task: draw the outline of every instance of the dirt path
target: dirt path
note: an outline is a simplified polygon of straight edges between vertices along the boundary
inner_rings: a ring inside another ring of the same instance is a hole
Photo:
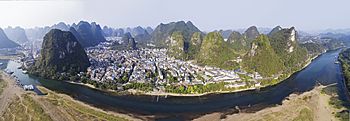
[[[323,94],[320,97],[319,102],[319,106],[317,110],[316,109],[315,114],[316,118],[315,116],[316,121],[336,121],[339,120],[335,118],[332,114],[332,113],[334,110],[335,109],[331,107],[328,102],[329,102],[331,96]]]
[[[18,85],[17,87],[15,80],[13,78],[6,74],[1,71],[0,72],[1,76],[3,79],[3,80],[7,82],[7,87],[5,87],[1,95],[0,96],[0,115],[4,113],[6,110],[8,106],[11,102],[12,100],[15,96],[16,94],[19,98],[24,92]]]

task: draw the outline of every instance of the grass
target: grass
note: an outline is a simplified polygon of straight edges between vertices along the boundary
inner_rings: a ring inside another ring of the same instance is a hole
[[[348,112],[349,107],[346,105],[349,105],[348,102],[343,101],[338,98],[337,93],[337,88],[334,84],[334,86],[327,87],[323,89],[322,89],[321,93],[324,94],[329,95],[331,96],[329,102],[328,101],[329,105],[330,105],[336,109],[338,110],[340,110],[335,112],[335,117],[336,117],[341,121],[349,121],[349,110]]]
[[[46,114],[39,104],[37,104],[28,94],[24,94],[20,96],[22,97],[16,97],[13,101],[9,106],[5,112],[1,117],[2,117],[1,120],[8,121],[12,120],[17,121],[25,121],[29,120],[34,121],[50,121],[52,120],[48,114]]]
[[[312,118],[313,115],[311,110],[307,108],[302,108],[304,109],[300,110],[299,115],[297,117],[292,120],[294,121],[313,121],[313,116]]]
[[[1,78],[1,74],[0,77],[0,93],[1,95],[4,89],[7,85],[7,83]]]
[[[40,88],[41,91],[48,94],[45,98],[45,100],[49,102],[55,106],[60,107],[71,117],[75,120],[79,121],[79,120],[83,121],[92,120],[98,120],[117,121],[127,121],[126,119],[110,114],[100,111],[93,109],[83,105],[71,100],[64,98],[45,89],[44,88]]]

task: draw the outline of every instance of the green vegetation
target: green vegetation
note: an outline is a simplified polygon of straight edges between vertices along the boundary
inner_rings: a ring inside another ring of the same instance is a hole
[[[169,93],[189,94],[197,94],[208,93],[220,91],[234,91],[240,89],[244,89],[249,88],[249,86],[245,86],[236,88],[228,88],[224,86],[229,83],[221,82],[220,82],[218,83],[212,83],[204,85],[200,84],[194,85],[189,85],[185,86],[181,85],[169,85],[165,86],[165,91]]]
[[[185,41],[188,42],[194,32],[201,32],[197,27],[193,25],[191,21],[186,22],[182,21],[177,21],[179,22],[173,22],[166,24],[161,24],[156,27],[152,33],[151,41],[156,45],[159,47],[167,47],[169,43],[170,42],[166,41],[168,37],[169,37],[174,33],[172,32],[181,31],[184,38]]]
[[[278,73],[284,69],[284,67],[281,60],[275,52],[273,48],[271,47],[269,39],[266,35],[260,35],[257,39],[253,41],[252,46],[254,47],[248,55],[248,56],[244,58],[243,64],[246,70],[255,72],[259,72],[261,75],[266,77],[271,76]]]
[[[339,54],[339,60],[341,63],[343,73],[345,80],[346,85],[349,90],[350,88],[350,49],[347,49],[343,51]]]
[[[344,110],[339,112],[338,112],[334,115],[339,119],[341,120],[339,121],[349,121],[349,111],[348,110]]]
[[[313,56],[320,54],[327,49],[323,46],[319,44],[315,43],[304,43],[306,44],[301,44],[301,47],[303,47],[307,49],[309,54]]]
[[[339,58],[338,58],[341,63],[341,65],[346,86],[348,89],[349,91],[350,87],[350,54],[350,49],[345,49],[347,50],[343,50],[339,55]],[[349,119],[349,112],[348,110],[350,109],[349,105],[348,107],[349,103],[346,104],[345,102],[341,101],[337,98],[329,102],[329,103],[333,105],[337,108],[341,107],[342,106],[347,105],[345,108],[348,109],[336,113],[336,116],[343,121],[348,121]]]
[[[148,92],[153,91],[154,85],[149,83],[131,83],[124,86],[125,91],[126,90],[130,89],[134,89],[143,91]]]
[[[304,48],[300,47],[297,41],[295,28],[293,27],[289,29],[283,29],[279,31],[271,33],[270,38],[270,42],[277,55],[279,56],[285,68],[284,71],[288,73],[294,72],[300,69],[308,58],[307,52],[306,48]]]
[[[31,121],[50,121],[52,120],[48,114],[46,114],[39,104],[34,101],[29,95],[30,94],[24,94],[20,96],[22,97],[16,97],[16,98],[9,106],[5,112],[1,117],[2,117],[2,120],[7,121],[13,120],[20,121],[25,121],[31,119]]]
[[[328,102],[330,106],[332,106],[336,109],[341,111],[339,111],[335,112],[335,117],[336,117],[342,121],[349,121],[349,111],[350,107],[349,106],[349,102],[344,101],[340,100],[337,94],[338,90],[338,87],[335,85],[328,87],[322,89],[321,93],[324,94],[329,95],[331,96],[329,102]]]
[[[304,109],[300,110],[299,114],[295,119],[294,117],[293,121],[313,121],[313,117],[312,110],[311,110],[307,108],[302,108]]]
[[[338,37],[322,37],[322,39],[326,39],[330,41],[327,42],[322,44],[322,46],[323,46],[329,50],[334,50],[338,49],[342,47],[347,47],[344,45],[348,45],[349,44],[347,40],[349,38],[345,37],[339,39],[335,39]]]
[[[0,96],[2,94],[3,90],[7,85],[7,84],[2,78],[0,74]]]
[[[238,32],[232,32],[226,42],[219,32],[211,32],[207,34],[202,39],[202,33],[195,27],[191,24],[183,22],[173,22],[175,23],[163,24],[158,26],[152,35],[152,41],[162,44],[168,45],[168,54],[173,57],[184,60],[196,60],[197,63],[201,65],[207,65],[229,70],[241,68],[249,72],[257,72],[264,77],[269,77],[289,74],[299,70],[304,66],[309,58],[323,52],[323,48],[316,44],[307,44],[300,46],[297,39],[297,33],[294,27],[287,29],[283,29],[279,26],[275,28],[267,35],[260,34],[255,26],[249,27],[242,35]],[[239,56],[243,60],[240,62],[236,62]],[[169,41],[166,41],[169,37],[173,38]]]
[[[202,33],[200,32],[197,32],[193,33],[193,34],[189,43],[189,46],[187,52],[188,56],[187,54],[187,59],[191,60],[196,58],[197,54],[200,50],[201,45],[203,38]]]
[[[185,39],[182,33],[183,32],[178,31],[174,31],[176,32],[173,32],[171,36],[169,45],[167,53],[168,55],[177,59],[181,59],[184,60],[185,58],[185,48],[184,50],[185,44],[185,40],[183,39]]]
[[[228,39],[228,44],[229,42],[230,46],[234,51],[239,53],[244,54],[250,49],[250,46],[244,38],[245,37],[238,32],[234,32],[236,31],[232,32]]]
[[[231,70],[237,68],[238,66],[237,62],[231,61],[237,57],[229,46],[230,45],[226,42],[224,40],[219,32],[209,32],[205,37],[201,45],[200,52],[199,50],[197,61],[198,63],[211,66],[218,67],[223,69],[227,69]]]

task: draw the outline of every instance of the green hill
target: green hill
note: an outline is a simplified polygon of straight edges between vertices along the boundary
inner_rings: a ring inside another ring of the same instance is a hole
[[[184,21],[179,21],[177,22],[173,22],[166,24],[160,23],[162,24],[158,25],[152,33],[151,36],[151,41],[158,47],[167,47],[170,41],[169,42],[169,37],[171,36],[173,32],[178,31],[182,32],[184,38],[187,43],[188,41],[194,32],[201,32],[198,28],[194,26],[192,22],[189,21],[185,23]]]
[[[288,29],[281,29],[277,32],[275,29],[271,32],[270,33],[270,39],[271,45],[274,49],[276,53],[282,60],[285,67],[287,67],[285,71],[290,72],[296,71],[297,70],[302,67],[306,60],[307,60],[308,56],[306,48],[302,48],[297,41],[297,33],[294,27],[292,27]]]
[[[210,32],[205,36],[203,41],[202,42],[200,50],[198,54],[197,62],[201,64],[218,67],[220,68],[227,69],[233,69],[237,64],[231,60],[235,58],[236,56],[230,48],[228,43],[224,41],[224,40],[220,33],[218,32]]]
[[[281,59],[278,56],[272,47],[269,40],[268,36],[264,35],[260,35],[259,37],[252,42],[252,48],[244,58],[243,60],[243,64],[242,64],[244,69],[249,71],[256,72],[260,73],[263,76],[267,77],[271,76],[280,72],[284,69],[284,66]]]
[[[71,32],[63,31],[56,29],[52,29],[44,36],[44,40],[42,45],[41,56],[29,70],[30,73],[36,75],[46,78],[54,79],[58,79],[59,77],[67,77],[74,76],[80,72],[85,72],[90,64],[86,53],[83,48]],[[62,75],[62,73],[66,73],[68,75]],[[62,78],[60,79],[66,79]]]
[[[184,38],[182,34],[182,32],[178,31],[174,32],[173,32],[170,38],[170,41],[167,53],[168,55],[177,59],[185,59],[185,52],[184,47],[185,49],[184,42],[185,44],[184,39]]]

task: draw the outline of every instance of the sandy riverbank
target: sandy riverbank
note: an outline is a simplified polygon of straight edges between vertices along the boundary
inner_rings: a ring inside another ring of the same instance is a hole
[[[226,121],[224,120],[230,121],[234,120],[235,121],[250,121],[271,120],[275,121],[283,120],[287,121],[298,120],[304,120],[327,121],[338,121],[334,114],[337,110],[328,103],[331,97],[330,95],[324,94],[320,91],[327,86],[319,86],[310,91],[303,93],[299,95],[296,94],[292,94],[283,101],[282,105],[277,105],[273,107],[266,108],[254,113],[244,113],[232,114],[226,115],[220,112],[208,114],[193,120],[196,121]]]

